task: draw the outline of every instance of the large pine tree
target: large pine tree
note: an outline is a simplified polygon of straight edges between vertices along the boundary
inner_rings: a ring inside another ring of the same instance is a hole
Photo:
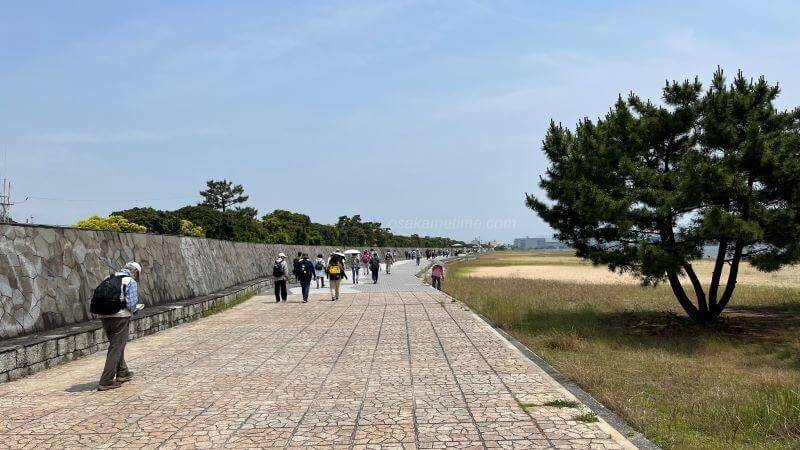
[[[578,255],[617,271],[633,273],[646,284],[668,281],[679,303],[690,317],[702,323],[718,317],[733,296],[740,264],[745,259],[759,269],[769,271],[800,261],[800,109],[778,112],[773,103],[779,93],[778,86],[767,83],[763,77],[753,81],[740,72],[728,86],[721,70],[716,71],[711,86],[704,91],[699,80],[667,83],[663,90],[663,105],[657,105],[633,95],[618,101],[604,118],[593,121],[586,119],[578,123],[574,132],[552,122],[543,143],[543,150],[551,163],[540,183],[550,202],[527,194],[526,203],[557,231],[557,237],[574,247]],[[709,284],[700,279],[692,265],[709,245],[716,249],[714,269]]]

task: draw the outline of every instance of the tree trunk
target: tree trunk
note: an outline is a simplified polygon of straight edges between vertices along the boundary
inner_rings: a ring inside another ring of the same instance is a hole
[[[691,264],[685,261],[682,265],[692,284],[696,296],[700,314],[703,315],[707,315],[709,311],[708,305],[703,287]]]
[[[737,281],[738,271],[744,246],[742,242],[737,242],[734,251],[734,253],[725,289],[713,313],[714,318],[718,317],[724,309],[730,300],[733,294]]]
[[[728,240],[724,238],[719,241],[718,251],[712,276],[712,278],[708,296],[710,309],[712,312],[716,312],[718,305],[718,290],[728,246]]]
[[[702,313],[692,302],[686,293],[675,270],[669,270],[667,274],[670,286],[675,296],[684,310],[691,319],[698,322],[703,323],[707,320],[708,312]]]

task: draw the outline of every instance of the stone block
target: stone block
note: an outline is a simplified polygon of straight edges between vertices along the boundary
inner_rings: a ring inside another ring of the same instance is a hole
[[[44,362],[47,369],[54,367],[58,365],[63,361],[63,357],[55,357],[57,358],[52,358],[48,359]]]
[[[44,343],[44,353],[43,357],[46,359],[52,358],[56,358],[58,355],[58,344],[56,339],[50,339]]]
[[[93,333],[93,342],[96,344],[107,342],[107,339],[102,329],[98,329],[100,330],[94,330]]]
[[[51,244],[55,243],[56,239],[56,234],[55,230],[47,228],[42,228],[40,229],[39,230],[39,236],[43,238],[46,243]]]
[[[14,380],[19,379],[27,375],[29,372],[27,367],[19,367],[19,368],[12,370],[8,372],[9,378],[9,380]]]
[[[36,344],[25,347],[25,366],[31,366],[38,363],[44,360],[44,347],[45,347],[44,343],[39,343],[41,344]]]
[[[0,373],[0,384],[4,383],[8,381],[9,381],[9,373],[7,372],[4,372]]]
[[[47,367],[44,361],[43,361],[32,365],[28,367],[28,370],[30,374],[36,373],[46,369]]]
[[[89,337],[87,332],[76,334],[75,339],[75,349],[79,351],[84,349],[89,346]]]
[[[68,336],[63,338],[58,339],[57,346],[58,344],[58,355],[68,355],[75,351],[75,336]]]
[[[17,350],[8,350],[0,353],[0,372],[8,372],[18,367],[17,360]]]
[[[12,297],[12,289],[10,285],[9,279],[5,274],[0,274],[0,296],[8,298]]]

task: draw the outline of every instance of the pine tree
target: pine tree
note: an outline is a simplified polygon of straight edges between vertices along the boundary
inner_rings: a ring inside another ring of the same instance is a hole
[[[231,206],[246,202],[250,196],[244,195],[244,189],[242,185],[234,185],[231,181],[225,180],[217,181],[212,179],[207,181],[207,189],[199,193],[205,200],[200,204],[206,206],[225,212]]]
[[[743,259],[766,272],[800,261],[800,108],[789,111],[778,111],[773,104],[779,93],[778,85],[770,85],[762,77],[755,81],[746,79],[740,71],[729,86],[719,68],[705,93],[699,80],[667,83],[663,90],[663,106],[640,100],[633,92],[625,100],[620,98],[606,116],[595,122],[585,119],[578,123],[574,132],[551,122],[542,148],[551,163],[540,184],[551,202],[526,194],[526,203],[557,231],[556,237],[575,247],[577,255],[620,272],[636,274],[645,285],[666,281],[686,313],[697,322],[709,322],[718,317],[732,298]],[[708,286],[700,280],[691,262],[702,257],[705,247],[713,245],[716,250],[714,269]],[[693,294],[691,298],[683,284],[687,278]],[[727,263],[727,279],[722,278]]]

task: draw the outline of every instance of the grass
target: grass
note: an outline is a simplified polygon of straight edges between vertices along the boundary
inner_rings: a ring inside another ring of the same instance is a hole
[[[734,299],[720,322],[710,326],[698,326],[686,318],[667,286],[645,288],[626,284],[590,284],[539,279],[471,278],[468,272],[485,264],[502,265],[506,257],[520,261],[549,255],[499,252],[472,261],[450,264],[444,290],[502,327],[664,448],[744,449],[749,448],[800,449],[800,287],[749,285],[745,283],[738,286]],[[564,254],[560,254],[558,264],[566,264]]]
[[[574,420],[583,422],[588,423],[594,423],[599,421],[598,417],[595,413],[590,411],[590,412],[585,413],[574,417]]]
[[[202,312],[202,317],[207,317],[224,311],[240,304],[256,295],[256,292],[249,292],[243,296],[236,299],[228,303],[212,307],[207,309]]]
[[[570,400],[563,400],[559,399],[559,400],[548,401],[548,402],[542,404],[532,403],[520,403],[520,406],[524,409],[545,406],[545,407],[568,408],[578,408],[581,406],[579,402]]]

